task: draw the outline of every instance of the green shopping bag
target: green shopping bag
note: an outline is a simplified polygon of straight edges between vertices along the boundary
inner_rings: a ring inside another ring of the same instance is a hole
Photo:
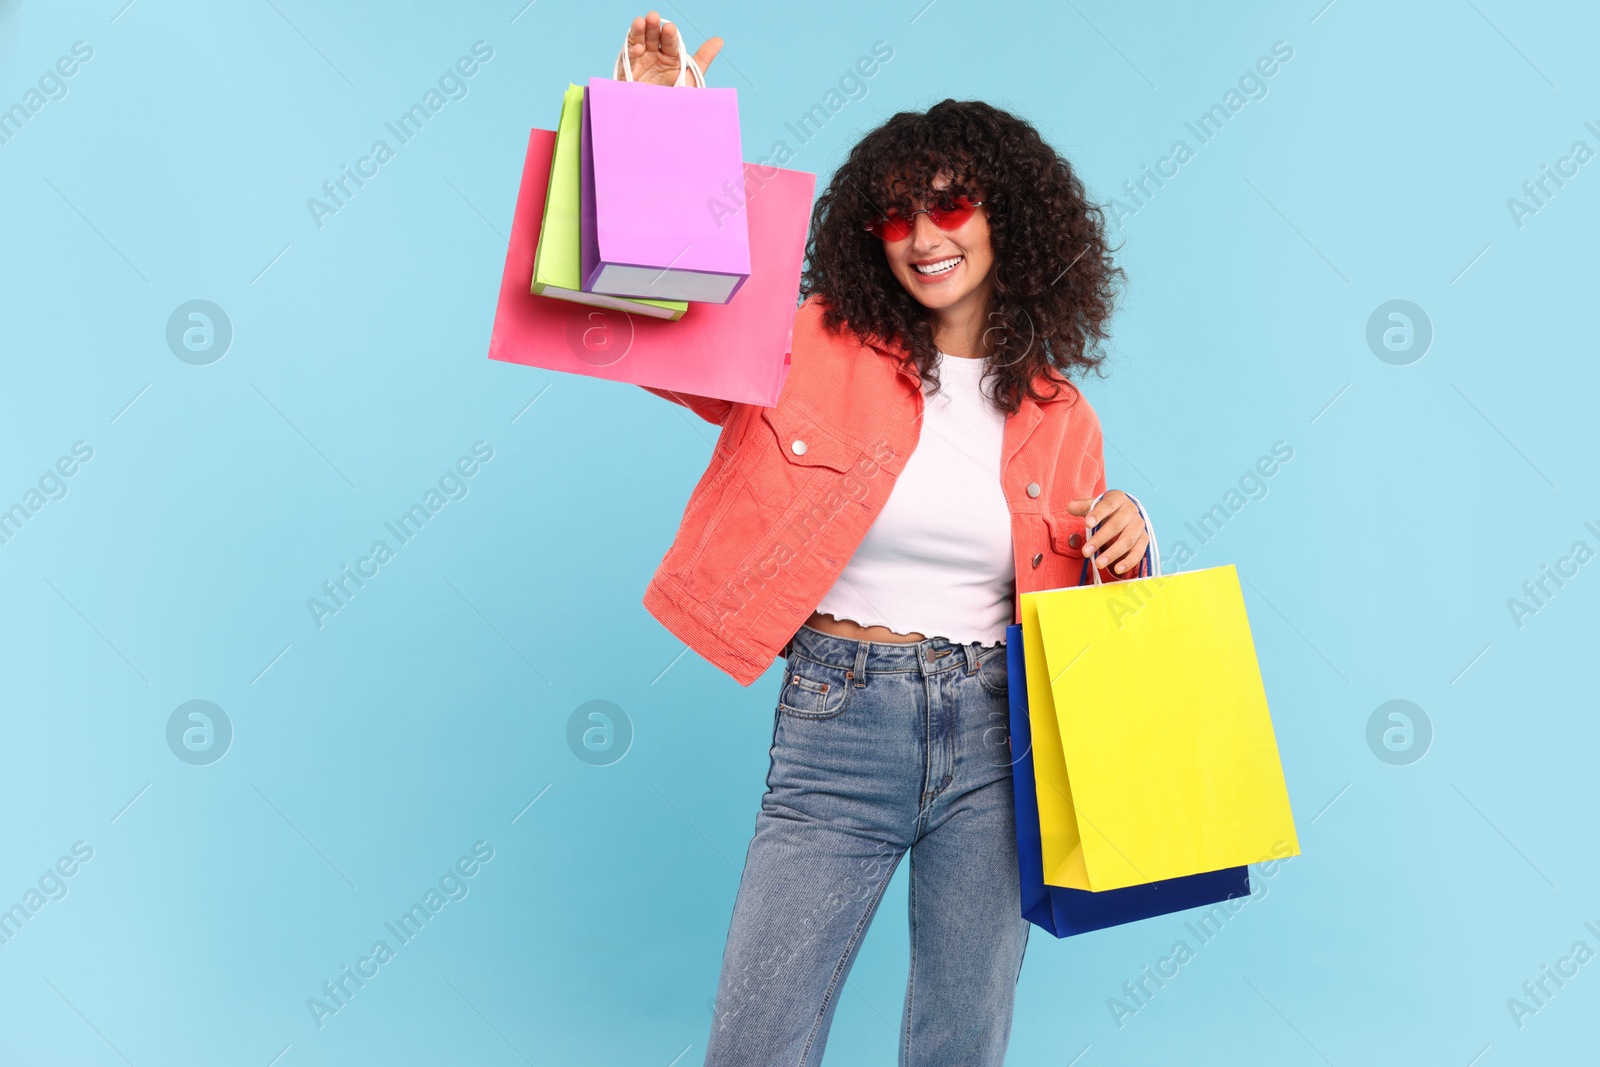
[[[563,100],[538,243],[535,254],[531,288],[532,294],[615,309],[649,317],[677,321],[687,311],[687,302],[624,297],[585,291],[581,288],[580,199],[580,136],[584,87],[570,83]]]

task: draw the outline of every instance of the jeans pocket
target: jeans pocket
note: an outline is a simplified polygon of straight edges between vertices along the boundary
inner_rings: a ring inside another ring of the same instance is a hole
[[[783,714],[802,719],[830,719],[842,714],[850,702],[854,688],[854,671],[792,655],[786,662],[783,684],[779,694],[778,707]]]
[[[1006,646],[1002,644],[995,648],[981,653],[977,672],[980,683],[984,689],[995,695],[1009,695],[1009,676]]]

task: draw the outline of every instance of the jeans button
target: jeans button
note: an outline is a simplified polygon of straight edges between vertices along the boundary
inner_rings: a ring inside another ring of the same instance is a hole
[[[1037,498],[1040,494],[1041,488],[1037,482],[1030,482],[1026,488],[1027,495],[1031,498]]]
[[[1032,565],[1035,569],[1041,565],[1043,558],[1043,553],[1033,555],[1032,560]]]
[[[796,455],[804,455],[808,449],[805,441],[800,439],[795,439],[791,445],[791,451]]]

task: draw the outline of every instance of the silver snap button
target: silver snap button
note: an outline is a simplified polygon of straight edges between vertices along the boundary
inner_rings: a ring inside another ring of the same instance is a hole
[[[797,439],[792,442],[791,447],[792,452],[797,455],[804,455],[807,450],[807,446],[805,440]]]
[[[1035,569],[1041,565],[1043,557],[1042,553],[1033,555],[1032,560],[1032,565]]]
[[[1031,498],[1037,498],[1040,494],[1041,488],[1037,482],[1030,482],[1026,488],[1027,495]]]

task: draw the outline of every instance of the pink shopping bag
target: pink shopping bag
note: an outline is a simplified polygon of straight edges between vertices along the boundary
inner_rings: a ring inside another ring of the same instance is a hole
[[[591,292],[629,297],[725,303],[736,294],[750,272],[750,239],[744,214],[731,208],[740,198],[743,171],[736,91],[732,88],[681,88],[591,77],[582,102],[580,192],[583,289]]]
[[[760,406],[774,406],[787,375],[801,268],[815,182],[811,173],[745,164],[743,199],[738,211],[747,217],[752,266],[747,281],[728,304],[693,303],[678,322],[632,316],[619,310],[591,307],[529,293],[555,138],[553,131],[535,129],[530,134],[488,354],[491,359]]]

